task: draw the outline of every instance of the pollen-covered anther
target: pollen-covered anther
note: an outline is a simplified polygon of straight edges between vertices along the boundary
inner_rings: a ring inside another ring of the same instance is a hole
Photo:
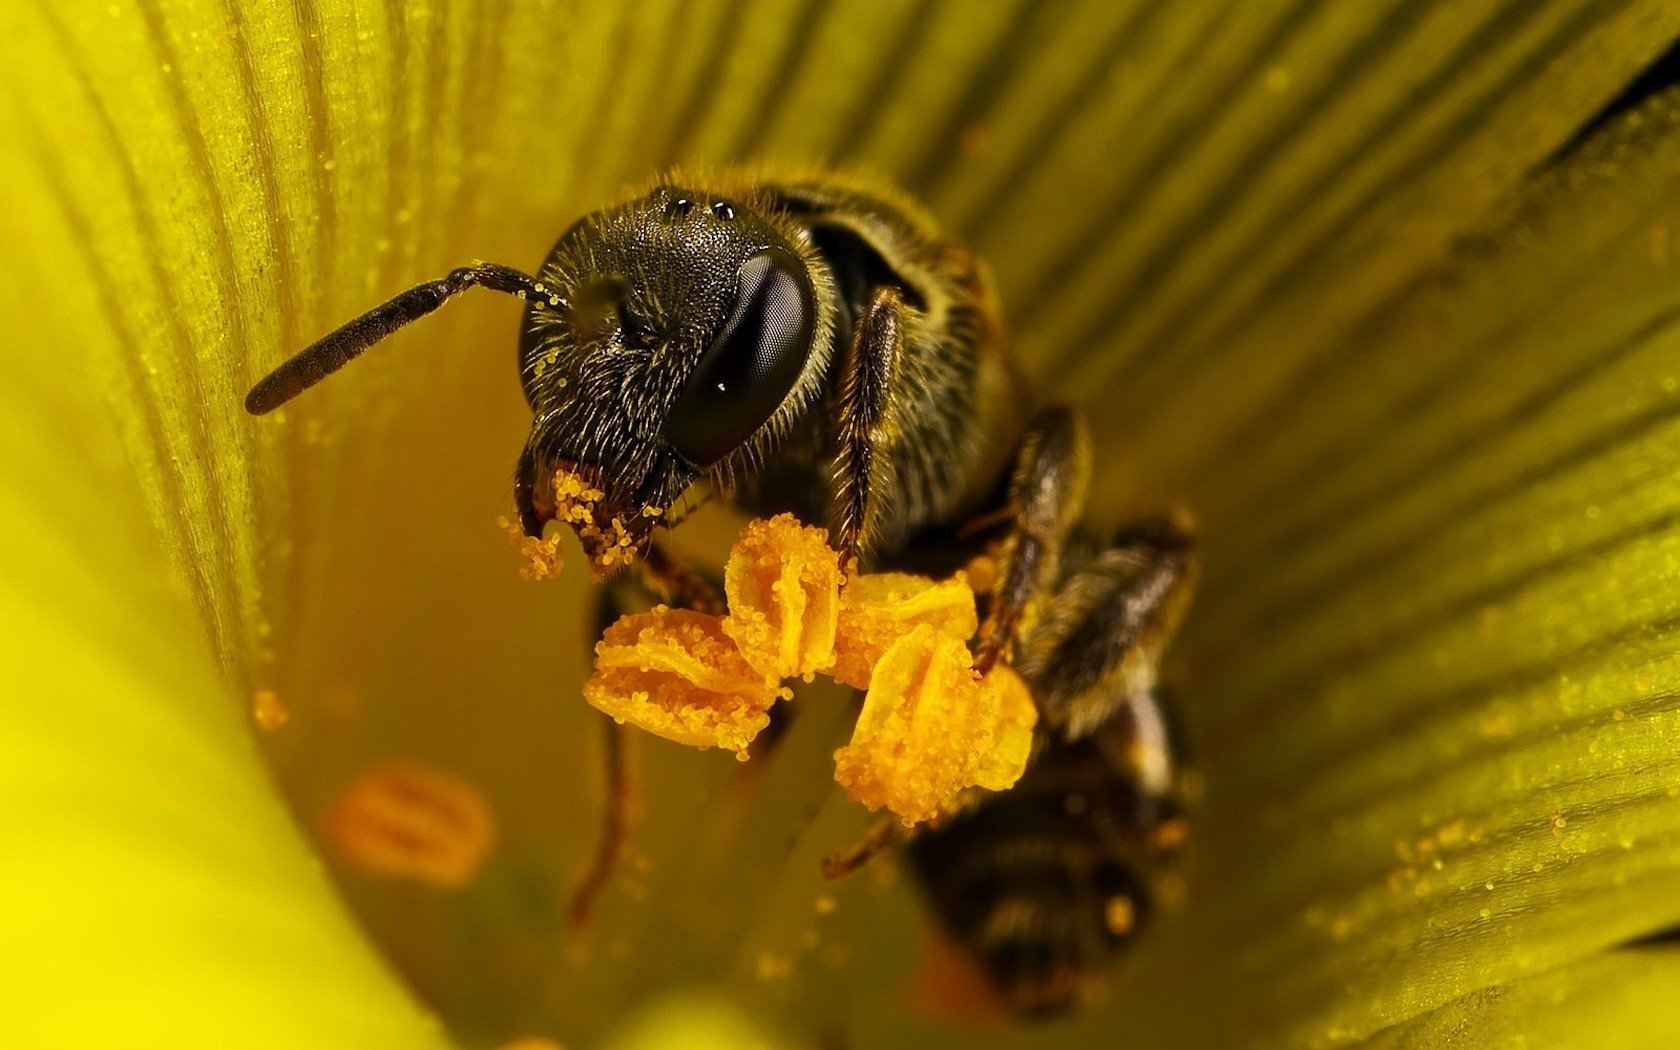
[[[1013,786],[1024,773],[1030,756],[1033,734],[1038,715],[1030,690],[1020,676],[1007,665],[997,665],[980,682],[981,710],[994,718],[992,735],[975,773],[974,785],[993,791],[1005,790]]]
[[[973,636],[978,626],[974,594],[964,575],[940,581],[899,572],[850,576],[840,596],[835,661],[830,674],[839,682],[861,689],[869,688],[872,672],[889,647],[918,625],[929,625],[941,634],[965,641]]]
[[[715,616],[657,606],[648,612],[625,616],[609,627],[596,647],[595,673],[584,686],[585,700],[608,715],[675,742],[702,747],[718,746],[741,753],[768,723],[771,705],[790,694],[750,666]]]
[[[1012,785],[1024,771],[1036,714],[1023,683],[1004,667],[982,682],[974,677],[971,656],[962,638],[922,623],[891,644],[876,664],[852,740],[836,752],[836,779],[857,800],[872,809],[888,808],[908,826],[952,812],[966,789],[980,786],[999,791]]]
[[[478,873],[495,842],[496,832],[492,809],[477,788],[463,778],[413,762],[391,761],[367,770],[348,785],[327,811],[324,821],[325,836],[334,853],[350,867],[370,876],[418,881],[443,889],[456,889],[468,884]]]
[[[729,612],[722,630],[737,643],[745,660],[762,676],[773,679],[800,677],[806,679],[833,666],[839,617],[841,576],[838,555],[828,544],[823,530],[800,524],[791,514],[750,522],[735,544],[725,568],[725,587]]]

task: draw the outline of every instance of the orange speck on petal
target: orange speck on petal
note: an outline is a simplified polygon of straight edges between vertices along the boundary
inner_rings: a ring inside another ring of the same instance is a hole
[[[457,889],[471,882],[494,845],[496,833],[492,810],[477,788],[459,776],[412,762],[390,761],[371,768],[352,781],[329,808],[323,821],[326,838],[336,855],[352,868],[370,876],[418,881],[444,889]]]
[[[276,692],[270,689],[262,689],[255,692],[252,699],[252,715],[257,726],[266,733],[278,730],[290,721],[290,712]]]

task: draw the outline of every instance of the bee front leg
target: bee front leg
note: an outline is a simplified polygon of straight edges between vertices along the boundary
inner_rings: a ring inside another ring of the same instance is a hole
[[[881,428],[887,414],[892,373],[904,339],[904,305],[900,291],[890,286],[876,289],[868,309],[859,320],[843,359],[835,414],[836,464],[832,530],[845,567],[866,555],[881,501],[876,477]]]
[[[1011,526],[996,557],[998,569],[985,622],[981,625],[975,644],[975,666],[984,674],[1002,657],[1012,651],[1032,601],[1049,593],[1057,578],[1063,542],[1077,520],[1083,504],[1090,473],[1089,440],[1082,417],[1070,408],[1059,406],[1045,410],[1035,418],[1019,444],[1004,509]]]

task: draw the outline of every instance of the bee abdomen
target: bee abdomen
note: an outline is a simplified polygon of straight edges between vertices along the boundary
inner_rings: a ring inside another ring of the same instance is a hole
[[[1040,756],[1023,782],[913,840],[909,856],[940,921],[984,968],[993,985],[1014,1013],[1034,1017],[1058,1014],[1085,1005],[1099,989],[1108,966],[1150,916],[1149,895],[1134,866],[1135,854],[1115,831],[1123,824],[1125,786],[1107,772],[1093,784],[1091,775],[1103,769],[1093,747],[1062,744]]]

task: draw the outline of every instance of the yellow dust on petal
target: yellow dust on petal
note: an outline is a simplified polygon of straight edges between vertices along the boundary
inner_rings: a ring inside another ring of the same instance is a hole
[[[525,534],[522,527],[513,523],[504,516],[497,519],[498,526],[508,532],[511,544],[519,551],[527,563],[519,570],[520,578],[539,582],[557,577],[563,567],[563,560],[559,548],[561,538],[558,534],[542,537],[532,537]]]
[[[918,625],[928,625],[942,634],[965,642],[975,634],[978,624],[973,592],[962,574],[950,580],[937,581],[904,573],[883,573],[850,577],[841,593],[836,646],[837,657],[831,673],[836,680],[859,689],[869,688],[872,672],[890,646]]]
[[[478,789],[461,777],[412,762],[390,761],[368,770],[351,782],[329,808],[324,820],[325,837],[335,854],[353,869],[375,877],[415,880],[445,889],[458,889],[473,880],[494,845],[496,833],[492,810]]]
[[[828,544],[823,530],[805,526],[788,513],[766,520],[755,520],[745,528],[731,551],[725,570],[725,588],[729,611],[722,628],[737,644],[746,660],[763,676],[774,679],[809,678],[834,664],[841,578],[838,555]]]
[[[523,1037],[500,1045],[496,1050],[565,1050],[565,1046],[561,1043],[552,1039],[541,1037]]]
[[[768,723],[770,706],[787,693],[753,669],[723,630],[721,618],[657,605],[650,612],[627,615],[609,627],[596,647],[595,673],[584,686],[585,700],[608,715],[675,742],[697,746],[718,746],[741,752]]]
[[[1034,727],[1037,721],[1037,709],[1027,685],[1009,666],[999,664],[981,681],[982,709],[996,713],[991,740],[975,774],[975,785],[990,790],[1001,791],[1013,786],[1024,774],[1030,754]]]
[[[983,691],[973,675],[970,655],[963,641],[923,623],[891,645],[877,664],[851,741],[836,752],[836,779],[857,800],[872,809],[888,808],[908,825],[935,818],[954,806],[963,790],[974,785],[980,763],[991,744],[997,722],[997,691]]]
[[[272,732],[281,728],[290,721],[290,712],[276,692],[270,689],[262,689],[255,692],[252,699],[252,714],[257,727],[266,732]]]

